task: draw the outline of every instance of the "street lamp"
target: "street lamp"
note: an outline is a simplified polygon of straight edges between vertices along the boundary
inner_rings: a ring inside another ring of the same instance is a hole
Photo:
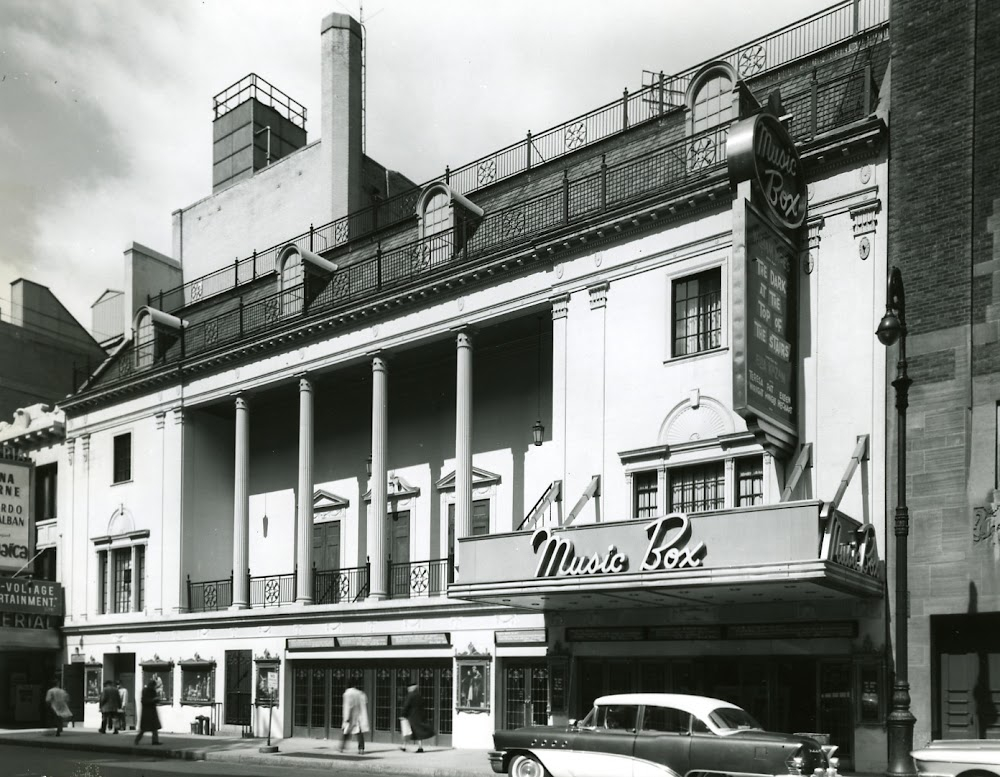
[[[895,580],[896,597],[895,616],[896,659],[891,711],[888,717],[888,766],[886,772],[887,777],[911,777],[917,773],[911,756],[915,718],[911,711],[908,678],[908,635],[907,630],[908,608],[907,543],[909,529],[909,517],[906,502],[906,413],[908,405],[908,392],[912,381],[907,375],[905,307],[903,281],[899,269],[893,266],[888,277],[886,311],[875,333],[881,343],[888,347],[899,341],[896,377],[892,382],[896,395],[897,423],[897,502],[894,525],[896,555]]]

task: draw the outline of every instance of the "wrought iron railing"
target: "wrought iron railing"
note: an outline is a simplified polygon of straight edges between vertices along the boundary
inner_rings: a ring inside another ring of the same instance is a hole
[[[446,595],[448,584],[454,581],[454,557],[399,563],[394,563],[389,558],[388,571],[389,575],[388,596],[394,599],[427,597]]]
[[[687,189],[725,168],[727,126],[722,126],[688,137],[682,138],[611,166],[602,162],[596,170],[571,179],[567,171],[553,189],[486,214],[473,230],[466,225],[386,251],[376,242],[373,254],[337,270],[324,280],[308,279],[304,285],[260,296],[259,285],[250,295],[227,299],[213,317],[192,321],[182,329],[182,337],[161,351],[154,368],[293,324],[308,315],[334,312],[389,292],[399,292],[504,252],[535,243],[594,216],[655,196]],[[824,82],[811,81],[803,92],[790,95],[785,107],[792,115],[792,134],[798,141],[866,117],[875,103],[877,93],[869,65]],[[117,361],[117,378],[126,379],[139,369],[132,344],[124,345]]]
[[[333,604],[359,601],[366,596],[369,590],[370,570],[370,562],[366,566],[329,570],[313,570],[314,600],[315,604]]]
[[[249,604],[251,608],[258,607],[268,607],[294,603],[296,595],[296,573],[288,574],[257,576],[248,576]]]
[[[228,579],[202,582],[192,582],[188,574],[187,579],[188,603],[188,611],[195,612],[215,611],[227,609],[232,605],[233,584],[232,575]]]
[[[335,248],[382,228],[415,217],[415,204],[423,187],[441,179],[459,193],[468,194],[605,139],[650,120],[682,104],[688,85],[702,64],[672,76],[645,71],[643,88],[631,93],[626,88],[622,97],[538,134],[527,133],[525,138],[458,168],[446,168],[443,175],[336,220],[303,233],[204,276],[148,298],[148,303],[170,313],[273,271],[277,253],[290,242],[317,252]],[[839,4],[717,57],[731,63],[741,77],[750,78],[887,24],[889,0],[846,0]],[[253,74],[229,89],[238,87]]]

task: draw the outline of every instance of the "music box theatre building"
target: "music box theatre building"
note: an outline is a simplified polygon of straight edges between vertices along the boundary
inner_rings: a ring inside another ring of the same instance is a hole
[[[322,137],[307,143],[302,107],[253,75],[216,97],[214,191],[175,215],[172,258],[134,244],[127,255],[133,335],[65,406],[70,449],[65,490],[72,496],[62,555],[68,588],[65,636],[107,676],[160,677],[164,728],[186,732],[200,714],[222,729],[265,732],[271,700],[275,736],[339,737],[341,693],[351,683],[367,691],[375,740],[398,740],[398,715],[407,684],[418,679],[441,744],[487,748],[494,728],[579,717],[597,694],[614,691],[687,691],[724,697],[747,707],[771,729],[825,732],[858,770],[885,764],[886,620],[883,606],[885,350],[874,338],[885,287],[886,104],[881,89],[889,57],[886,1],[841,4],[673,77],[659,74],[621,99],[417,186],[362,153],[360,25],[340,13],[322,21]]]

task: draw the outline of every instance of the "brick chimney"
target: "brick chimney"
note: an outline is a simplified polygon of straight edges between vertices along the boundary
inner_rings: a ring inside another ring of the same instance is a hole
[[[329,219],[334,220],[362,207],[361,195],[362,167],[362,34],[360,24],[348,14],[332,13],[323,19],[321,27],[322,108],[321,125],[321,164],[324,172],[323,185],[323,196],[329,207]]]

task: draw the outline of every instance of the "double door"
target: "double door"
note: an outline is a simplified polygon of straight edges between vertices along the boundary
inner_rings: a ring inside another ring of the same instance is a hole
[[[375,662],[326,661],[318,662],[296,662],[293,674],[293,736],[339,739],[343,722],[342,701],[344,691],[351,686],[361,689],[368,697],[369,739],[379,742],[402,742],[399,720],[409,685],[416,683],[424,700],[425,717],[437,733],[434,743],[441,746],[451,746],[454,692],[452,662],[447,659],[404,661],[387,660]]]

